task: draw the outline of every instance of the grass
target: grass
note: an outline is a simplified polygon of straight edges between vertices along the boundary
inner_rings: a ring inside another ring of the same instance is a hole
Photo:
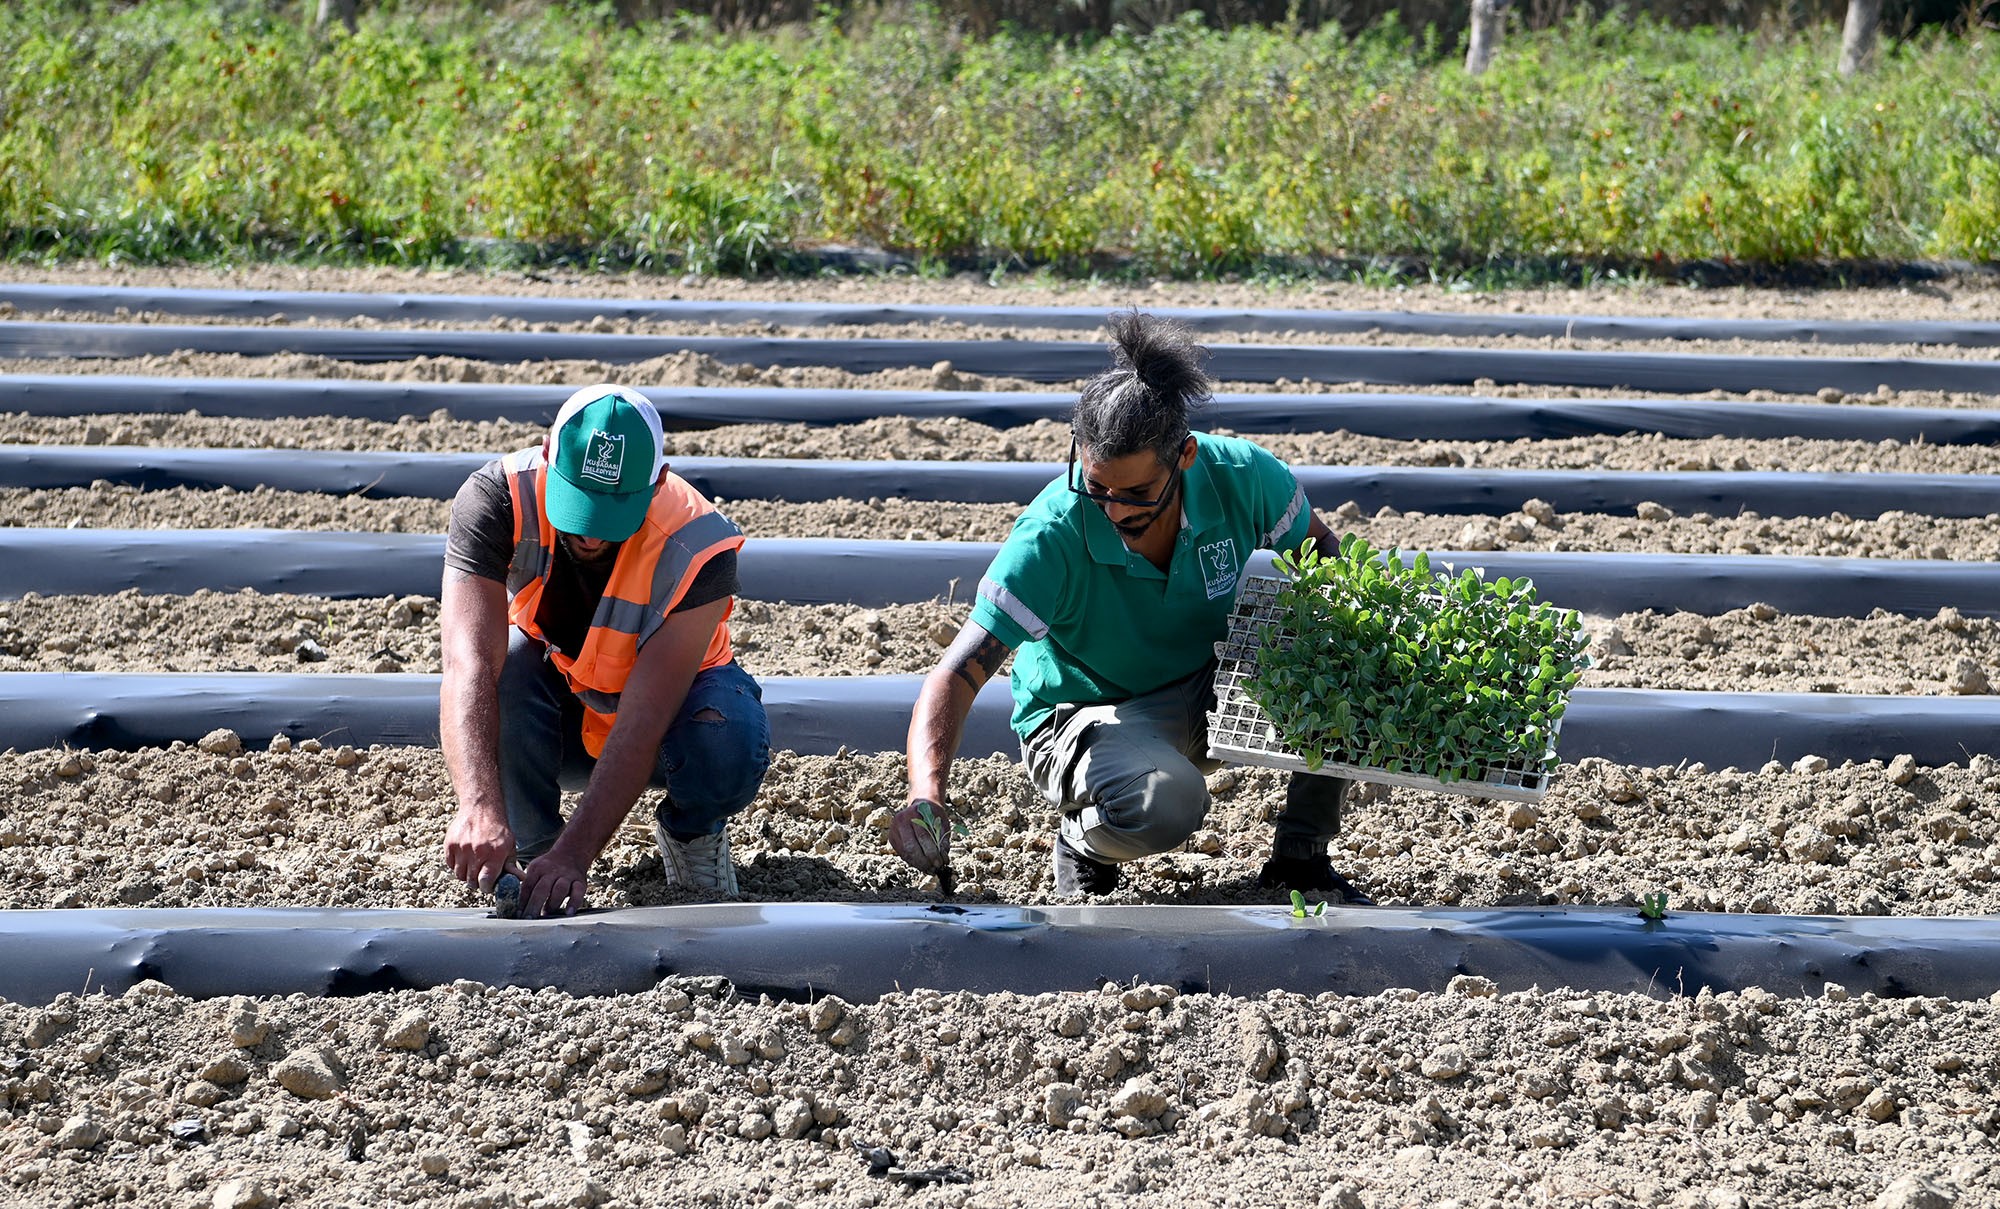
[[[1922,259],[2000,260],[2000,46],[1943,34],[1889,47],[1877,72],[1847,81],[1832,73],[1837,29],[1787,35],[1669,28],[1626,16],[1514,37],[1486,77],[1466,79],[1454,52],[1395,31],[1208,30],[1193,21],[1081,43],[1013,33],[972,41],[939,20],[724,36],[685,20],[625,30],[555,7],[524,18],[437,7],[371,16],[355,36],[314,34],[304,11],[165,0],[92,9],[69,0],[13,0],[0,22],[0,256],[145,261],[263,258],[402,264],[535,261],[747,274],[810,267],[800,254],[831,243],[891,248],[932,272],[971,261],[992,273],[1282,274],[1333,262],[1359,281],[1431,275],[1468,289],[1564,273],[1589,279],[1699,261],[1776,265]]]

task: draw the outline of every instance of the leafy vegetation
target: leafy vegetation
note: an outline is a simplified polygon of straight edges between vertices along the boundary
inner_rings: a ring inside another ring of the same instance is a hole
[[[1406,566],[1394,549],[1381,553],[1353,534],[1343,536],[1338,557],[1323,557],[1309,542],[1276,560],[1287,581],[1277,596],[1274,623],[1264,626],[1256,671],[1244,686],[1286,744],[1314,769],[1329,761],[1451,781],[1485,779],[1493,768],[1512,767],[1539,773],[1555,766],[1553,734],[1586,661],[1579,616],[1537,601],[1530,581],[1500,578],[1488,583],[1470,569],[1455,577],[1433,574],[1425,553]]]
[[[1668,896],[1665,891],[1648,892],[1642,897],[1639,912],[1642,918],[1648,921],[1657,922],[1666,919],[1668,912]]]
[[[662,269],[760,273],[827,242],[882,245],[934,266],[957,261],[1194,275],[1411,257],[1468,271],[1509,262],[1643,265],[1709,259],[1768,262],[1927,257],[2000,258],[2000,109],[1992,99],[2000,42],[1936,34],[1896,45],[1867,77],[1835,77],[1832,27],[1795,34],[1673,29],[1621,15],[1513,38],[1493,71],[1467,79],[1454,51],[1385,25],[1351,38],[1335,28],[1206,30],[1196,20],[1081,42],[1010,32],[976,40],[937,17],[726,36],[686,18],[625,30],[563,5],[522,16],[443,4],[369,9],[357,35],[313,32],[305,10],[167,0],[138,5],[12,0],[0,15],[0,253],[150,260],[281,256],[394,263],[555,258]]]

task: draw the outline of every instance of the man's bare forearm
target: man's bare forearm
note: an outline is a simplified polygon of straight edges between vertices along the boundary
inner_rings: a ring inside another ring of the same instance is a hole
[[[650,783],[670,721],[680,714],[710,639],[723,620],[727,600],[672,614],[663,628],[640,652],[621,698],[618,712],[577,807],[557,840],[586,868],[609,844]]]
[[[964,721],[970,710],[976,691],[949,672],[939,669],[926,677],[914,708],[908,740],[909,793],[911,797],[941,801],[946,799],[949,770],[962,736]]]
[[[490,615],[490,603],[477,600],[478,594],[490,592],[476,576],[448,569],[445,586],[450,601],[445,610],[446,629],[442,646],[443,668],[440,693],[440,737],[449,773],[459,801],[480,810],[504,810],[498,771],[499,725],[498,690],[499,664],[505,656],[505,632],[490,633],[496,622]]]
[[[926,677],[916,701],[907,742],[907,767],[910,797],[945,801],[950,767],[962,737],[964,723],[978,692],[1006,659],[1009,647],[977,625],[968,624],[938,665]]]
[[[650,734],[650,728],[628,727],[623,735],[614,727],[591,773],[589,782],[570,818],[564,826],[558,841],[577,855],[581,864],[586,867],[608,846],[647,787],[659,754],[660,736]]]
[[[441,692],[441,742],[453,786],[460,800],[482,806],[499,803],[498,751],[499,729],[497,702],[491,690],[475,684],[455,683],[447,672]]]

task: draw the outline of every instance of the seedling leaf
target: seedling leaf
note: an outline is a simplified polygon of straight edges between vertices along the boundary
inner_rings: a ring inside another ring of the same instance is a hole
[[[1587,661],[1578,615],[1536,601],[1531,581],[1504,577],[1485,583],[1476,570],[1435,572],[1426,556],[1418,553],[1407,567],[1396,550],[1376,551],[1355,534],[1346,534],[1337,558],[1320,558],[1309,543],[1278,558],[1286,581],[1277,593],[1274,625],[1261,626],[1254,668],[1243,689],[1274,727],[1278,739],[1315,771],[1329,762],[1422,773],[1437,780],[1484,779],[1497,768],[1542,769],[1550,764],[1550,736]]]

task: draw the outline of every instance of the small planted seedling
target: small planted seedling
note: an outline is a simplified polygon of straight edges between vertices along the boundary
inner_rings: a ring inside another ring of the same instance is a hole
[[[1489,582],[1470,569],[1455,577],[1435,572],[1422,552],[1406,566],[1397,550],[1378,551],[1350,533],[1334,557],[1323,556],[1309,543],[1276,559],[1285,580],[1272,619],[1258,635],[1255,670],[1242,686],[1287,746],[1314,772],[1328,762],[1447,782],[1484,780],[1495,769],[1523,769],[1542,776],[1556,764],[1553,736],[1587,660],[1580,616],[1537,601],[1531,582],[1501,577]]]
[[[1642,918],[1649,921],[1663,921],[1668,915],[1668,895],[1663,891],[1655,891],[1642,896],[1639,913]]]
[[[1297,890],[1291,890],[1290,895],[1292,906],[1292,915],[1296,918],[1319,917],[1324,915],[1328,904],[1324,900],[1308,906],[1303,894]]]

